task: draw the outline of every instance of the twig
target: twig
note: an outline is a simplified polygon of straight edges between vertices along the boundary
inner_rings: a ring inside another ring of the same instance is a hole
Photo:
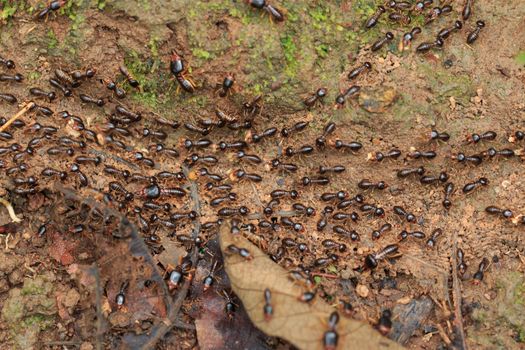
[[[4,205],[6,208],[12,221],[16,223],[18,223],[22,221],[21,219],[17,217],[13,207],[12,207],[11,203],[6,200],[2,198],[0,198],[0,204]]]
[[[144,343],[140,349],[146,350],[147,349],[154,349],[158,341],[162,339],[168,331],[169,332],[173,327],[179,326],[176,320],[183,303],[187,296],[191,283],[190,279],[186,279],[176,298],[173,303],[173,306],[168,313],[166,323],[161,323],[153,328],[146,343]],[[190,190],[190,195],[193,201],[193,210],[198,213],[196,220],[194,222],[192,234],[193,239],[197,238],[200,232],[201,224],[200,220],[201,206],[200,198],[198,189],[198,185],[195,181],[190,179],[189,170],[184,164],[182,167],[183,172],[190,184],[189,188]],[[194,247],[191,253],[191,257],[192,265],[196,267],[198,254],[198,248]]]
[[[35,103],[31,101],[27,104],[18,112],[5,123],[4,125],[0,126],[0,132],[2,132],[6,130],[13,122],[22,116],[28,111],[35,106]]]
[[[77,195],[73,190],[65,188],[59,183],[55,183],[55,189],[63,193],[67,197],[74,200],[88,204],[91,208],[96,208],[109,214],[119,219],[121,223],[121,227],[124,229],[129,229],[129,233],[131,240],[129,248],[133,255],[141,255],[144,259],[152,268],[152,274],[151,279],[163,287],[163,295],[169,295],[169,292],[163,278],[159,272],[156,263],[150,253],[143,239],[139,237],[138,230],[134,224],[129,221],[126,217],[116,210],[100,203],[91,198],[84,198]],[[168,308],[170,307],[169,299],[166,300]]]
[[[79,347],[81,344],[81,342],[77,341],[46,341],[48,342],[43,342],[43,345],[50,346],[74,346]]]
[[[454,339],[456,344],[458,344],[460,350],[466,350],[467,348],[465,338],[462,315],[461,311],[462,299],[461,289],[460,282],[458,278],[457,263],[457,234],[455,230],[453,230],[452,261],[452,289],[454,308],[454,317],[455,333],[459,339]]]
[[[55,183],[54,189],[62,193],[67,198],[72,199],[79,202],[83,202],[92,207],[106,212],[111,215],[121,220],[121,226],[128,228],[131,240],[129,248],[133,255],[141,255],[146,263],[152,266],[152,272],[151,279],[157,283],[162,289],[162,293],[165,297],[165,301],[168,312],[168,315],[172,313],[174,309],[178,310],[182,304],[182,300],[179,306],[176,306],[176,303],[172,303],[169,297],[169,292],[165,282],[159,272],[155,262],[143,240],[139,237],[137,228],[124,216],[119,212],[98,202],[91,198],[84,198],[77,195],[75,191],[64,187],[59,183]],[[196,260],[196,253],[195,255],[195,262]]]
[[[293,217],[302,215],[298,212],[293,210],[281,210],[276,212],[275,211],[275,215],[281,217]],[[246,216],[248,220],[260,219],[264,219],[265,217],[260,213],[251,213]]]
[[[180,320],[176,320],[173,324],[173,327],[176,328],[190,330],[195,330],[196,328],[194,325],[188,324]]]
[[[435,325],[438,330],[438,332],[444,342],[445,342],[449,347],[452,343],[450,339],[441,325],[439,323]]]
[[[97,316],[96,327],[96,334],[95,338],[96,344],[96,350],[103,350],[102,343],[103,336],[102,327],[102,321],[103,317],[102,310],[102,287],[100,281],[100,276],[98,267],[95,262],[91,268],[91,274],[95,277],[96,285],[96,312]]]
[[[188,180],[190,184],[190,195],[193,202],[194,206],[193,210],[199,214],[194,222],[194,226],[192,234],[192,238],[195,239],[197,238],[200,232],[201,224],[200,219],[201,207],[201,203],[200,201],[198,185],[196,181],[190,179],[189,173],[189,169],[183,164],[182,169],[185,176]]]
[[[135,170],[139,170],[141,168],[140,167],[133,163],[132,163],[121,157],[101,151],[93,149],[92,149],[88,151],[90,152],[89,153],[95,154],[99,156],[103,156],[107,158],[110,158],[117,162],[122,163]]]

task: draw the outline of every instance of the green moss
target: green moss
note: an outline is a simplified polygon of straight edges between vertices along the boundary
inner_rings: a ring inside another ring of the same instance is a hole
[[[286,35],[280,38],[282,50],[283,48],[283,53],[286,63],[285,74],[290,77],[295,77],[297,70],[297,61],[295,56],[297,51],[297,48],[293,40],[292,35]]]
[[[327,269],[329,272],[336,273],[338,272],[337,267],[333,265],[329,265]]]
[[[14,16],[17,11],[17,10],[21,9],[23,10],[24,5],[24,1],[16,2],[18,1],[4,0],[0,0],[0,18],[1,22],[6,22],[11,18]]]
[[[22,302],[22,299],[17,297],[17,293],[13,292],[10,296],[10,301],[18,301],[14,302],[5,303],[2,309],[2,318],[10,324],[18,322],[23,316],[24,312],[24,306]]]
[[[455,74],[447,70],[440,66],[438,67],[434,64],[425,62],[417,66],[427,78],[427,82],[431,88],[434,95],[434,103],[439,104],[446,103],[451,96],[455,97],[458,102],[462,104],[467,105],[474,94],[471,78],[467,75],[463,74]]]
[[[320,284],[322,280],[323,279],[319,276],[314,276],[314,280],[315,284]]]
[[[357,0],[352,3],[352,11],[361,17],[365,20],[374,13],[375,13],[376,9],[377,6],[375,1],[373,0]]]
[[[28,327],[36,325],[41,330],[42,330],[48,327],[52,324],[50,318],[40,314],[36,314],[27,317],[23,320],[22,325],[25,327],[23,328]]]
[[[134,100],[155,110],[158,110],[159,105],[165,102],[162,97],[167,89],[165,85],[167,79],[163,76],[164,72],[157,74],[151,74],[152,72],[157,71],[162,62],[157,58],[146,58],[135,51],[131,51],[127,53],[124,61],[127,68],[134,78],[139,82],[140,86],[139,90],[130,87],[126,84],[126,90],[131,92],[130,96]],[[155,51],[155,48],[150,48],[150,50]]]
[[[96,0],[96,6],[98,10],[103,11],[105,9],[106,5],[107,5],[105,0]]]
[[[148,46],[150,50],[152,57],[156,58],[159,56],[158,47],[159,39],[156,37],[151,37],[148,43]]]
[[[484,323],[487,319],[488,315],[484,310],[480,309],[474,309],[472,316],[473,320],[474,320],[480,323]]]
[[[516,330],[516,334],[515,338],[517,342],[521,343],[525,343],[525,329],[519,328],[517,329]]]
[[[318,58],[324,58],[328,57],[329,51],[330,51],[330,47],[327,45],[325,44],[321,44],[317,46],[315,48]]]
[[[524,301],[525,293],[525,283],[523,283],[521,284],[516,286],[516,287],[514,290],[514,303],[518,305],[525,305],[525,299]]]
[[[300,17],[298,13],[293,9],[291,9],[287,12],[286,16],[286,20],[289,22],[294,23],[298,21]]]
[[[72,14],[68,17],[72,20],[71,27],[72,34],[76,36],[78,34],[76,33],[79,29],[80,27],[84,22],[85,20],[85,16],[83,14],[79,13],[75,14]]]
[[[40,294],[44,293],[45,289],[42,280],[38,279],[36,280],[27,280],[24,284],[24,286],[21,292],[22,295],[31,295]]]
[[[53,29],[50,28],[47,33],[48,45],[48,49],[55,49],[58,45],[58,40]]]
[[[420,15],[418,16],[414,16],[410,17],[412,18],[410,25],[412,28],[415,27],[423,27],[425,24],[425,17],[424,15]]]
[[[216,11],[225,10],[230,6],[224,5],[226,4],[219,2],[221,1],[213,1],[215,2],[203,3],[201,4],[204,5],[204,9],[208,11]]]
[[[328,18],[328,14],[329,10],[330,9],[319,6],[309,12],[309,14],[315,22],[325,22]]]
[[[240,11],[237,7],[231,6],[228,10],[229,15],[232,17],[240,19],[241,23],[244,25],[248,25],[250,22],[250,18],[247,14],[246,12]]]
[[[41,73],[37,71],[32,71],[27,74],[27,79],[31,81],[36,81],[40,79],[41,75]]]
[[[515,61],[520,65],[521,65],[525,66],[525,51],[520,51],[515,57]]]
[[[149,0],[138,0],[138,2],[139,6],[143,8],[145,11],[149,11],[151,9],[150,2]]]
[[[58,12],[61,15],[65,15],[71,19],[73,20],[76,16],[77,14],[77,10],[78,6],[82,5],[83,0],[69,0],[62,6]]]
[[[198,48],[193,48],[192,51],[194,57],[204,60],[209,60],[213,58],[213,55],[209,52],[205,50]]]

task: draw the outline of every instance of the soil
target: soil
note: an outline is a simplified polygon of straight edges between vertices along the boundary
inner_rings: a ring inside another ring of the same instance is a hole
[[[218,243],[218,225],[204,225],[218,220],[218,208],[246,206],[251,214],[240,219],[241,233],[288,270],[308,270],[317,296],[338,310],[341,300],[352,304],[352,318],[375,326],[384,310],[392,310],[393,326],[387,336],[409,348],[519,349],[525,343],[525,257],[521,217],[525,215],[524,142],[511,139],[517,130],[525,131],[525,2],[475,1],[470,19],[439,48],[420,55],[414,51],[420,43],[433,41],[437,32],[460,19],[463,1],[448,1],[454,9],[426,25],[421,14],[405,26],[389,22],[386,15],[369,31],[362,24],[376,11],[377,1],[271,1],[285,13],[285,22],[272,21],[267,13],[240,1],[172,1],[70,0],[41,20],[35,17],[47,5],[41,1],[0,1],[0,57],[14,60],[16,69],[0,66],[0,74],[23,74],[22,83],[0,81],[0,93],[15,95],[18,101],[12,105],[0,99],[0,117],[11,118],[30,100],[53,111],[49,117],[34,109],[19,117],[26,125],[6,128],[13,136],[0,136],[0,196],[11,203],[22,222],[15,223],[0,205],[0,349],[87,349],[292,348],[286,339],[271,338],[253,326],[238,297],[232,292]],[[385,217],[370,216],[355,204],[342,211],[359,214],[358,222],[329,220],[324,231],[316,227],[327,204],[319,198],[322,193],[346,191],[350,198],[362,193],[366,202],[385,208]],[[170,210],[142,208],[149,179],[135,180],[105,171],[109,166],[143,176],[157,176],[161,171],[182,172],[185,178],[157,179],[161,188],[183,188],[185,197],[163,196],[156,203],[170,203]],[[399,180],[397,170],[422,166],[433,177],[444,171],[455,186],[450,210],[443,207],[444,183],[423,185],[415,175]],[[217,108],[240,122],[251,121],[251,129],[214,128],[207,136],[186,129],[182,124],[217,119]],[[58,69],[83,72],[89,67],[97,70],[67,97],[48,83]],[[204,167],[232,186],[237,199],[214,208],[210,200],[227,193],[205,189],[213,180],[197,171]],[[118,105],[141,115],[141,121],[125,125],[131,136],[124,136],[107,126]],[[183,76],[195,82],[195,93],[183,92],[168,67],[173,50],[182,56],[187,69]],[[380,260],[376,269],[362,269],[365,257],[391,244],[398,244],[399,255]],[[219,141],[248,141],[247,153],[261,157],[261,165],[237,157],[235,150],[218,148]],[[344,165],[345,172],[327,175],[330,184],[302,186],[302,177],[317,178],[320,166]],[[298,200],[282,199],[268,218],[262,213],[275,189],[298,190]],[[87,146],[72,145],[74,155],[50,155],[48,149],[59,146],[60,136],[83,141]],[[300,233],[283,224],[275,231],[257,226],[262,219],[280,223],[285,215],[305,228]],[[423,29],[406,51],[399,48],[400,37],[416,25]],[[33,154],[23,153],[30,141],[45,134],[34,123],[59,128],[35,145]],[[343,107],[334,104],[335,98],[353,84],[361,87],[359,93],[347,99]],[[187,150],[182,140],[207,138],[215,144],[207,148]],[[315,141],[329,122],[337,124],[325,147],[318,148]],[[275,257],[285,237],[307,245],[306,252],[289,246],[280,257]],[[491,130],[497,134],[495,139],[469,144],[466,136]],[[234,89],[224,98],[219,95],[220,84],[229,73],[235,77]],[[322,86],[328,95],[309,109],[302,102]],[[395,39],[376,53],[368,48],[389,30]],[[385,190],[361,190],[357,185],[362,179],[389,184]],[[333,147],[336,140],[361,142],[359,151],[342,151]],[[327,251],[320,242],[329,238],[347,245],[346,252]],[[479,166],[452,158],[460,152],[470,155],[485,154]],[[398,159],[369,160],[370,155],[395,149],[402,151]],[[57,93],[53,102],[30,95],[32,86]],[[488,205],[513,210],[512,219],[485,213]],[[368,61],[373,68],[348,82],[347,73]],[[489,184],[464,195],[463,185],[486,177]],[[311,154],[285,156],[286,147],[297,149],[307,144],[315,148]],[[217,164],[190,162],[191,153],[216,156]],[[360,234],[357,242],[333,232],[335,224]],[[309,122],[305,129],[284,138],[279,132],[299,122]],[[271,159],[298,165],[295,173],[272,168]],[[104,86],[112,79],[128,93],[122,100]],[[123,64],[141,85],[134,89],[118,71]],[[464,42],[479,20],[486,22],[472,45]],[[437,152],[435,159],[413,159],[408,155],[415,150]],[[255,144],[251,136],[273,127],[278,133]],[[71,118],[62,118],[62,110],[78,118],[97,136],[93,139]],[[392,212],[397,205],[418,218],[412,224]],[[260,182],[234,178],[237,169],[263,177]],[[299,202],[316,210],[312,217],[296,212],[292,205]],[[159,142],[181,153],[175,158],[150,146]],[[485,155],[490,147],[515,151],[511,157]],[[473,279],[483,257],[489,262],[480,284]],[[67,179],[41,175],[45,167],[67,172]],[[80,93],[105,100],[102,107],[80,101]],[[178,286],[167,278],[189,261]],[[467,272],[458,274],[457,249],[463,250]],[[448,141],[429,140],[432,129],[450,134]],[[372,232],[388,222],[393,228],[374,241]],[[412,236],[400,242],[402,230],[424,232],[424,240]],[[438,227],[443,232],[432,249],[425,242]],[[166,140],[143,135],[144,128],[167,133]],[[314,266],[316,260],[334,253],[339,256],[324,266]],[[154,160],[154,168],[135,159],[135,151]],[[198,215],[169,221],[172,214],[193,211]],[[243,105],[262,95],[254,114]],[[101,157],[101,164],[83,163],[79,156]],[[77,162],[89,185],[82,186],[79,173],[70,170]],[[127,146],[125,150],[103,138],[111,134]],[[214,284],[205,290],[203,280],[213,270]],[[134,198],[128,198],[110,182],[119,182]],[[161,118],[181,124],[175,129],[158,122]],[[14,182],[34,176],[37,186]],[[11,172],[7,169],[26,163],[28,170]],[[4,149],[14,143],[21,145],[21,152]],[[125,295],[123,305],[117,305],[118,294]],[[229,301],[235,311],[224,312]],[[203,243],[192,241],[197,234]]]

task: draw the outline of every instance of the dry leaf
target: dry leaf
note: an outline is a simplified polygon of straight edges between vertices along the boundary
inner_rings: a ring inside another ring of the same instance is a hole
[[[314,299],[310,304],[297,300],[304,291],[297,282],[292,282],[287,276],[287,271],[268,258],[266,254],[241,236],[232,236],[230,232],[230,226],[228,222],[222,226],[220,232],[220,243],[224,258],[225,269],[231,282],[232,289],[240,299],[253,323],[266,334],[284,339],[301,349],[323,349],[323,335],[328,329],[327,321],[330,315],[335,309],[319,298]],[[400,345],[382,336],[368,324],[347,318],[341,317],[336,329],[339,336],[338,349],[403,349]],[[263,313],[264,301],[263,293],[267,287],[271,292],[271,304],[273,308],[273,315],[270,320],[265,320]],[[232,244],[240,248],[245,248],[253,255],[253,260],[247,260],[238,255],[225,253],[226,248]]]

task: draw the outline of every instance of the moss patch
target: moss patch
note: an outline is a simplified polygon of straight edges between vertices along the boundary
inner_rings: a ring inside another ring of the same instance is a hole
[[[37,342],[39,332],[53,325],[56,312],[57,312],[54,291],[54,286],[55,276],[51,271],[41,276],[38,276],[33,279],[29,278],[25,279],[22,288],[15,288],[11,289],[2,309],[1,314],[2,320],[8,325],[11,338],[9,341],[12,349],[25,349],[32,348]]]

